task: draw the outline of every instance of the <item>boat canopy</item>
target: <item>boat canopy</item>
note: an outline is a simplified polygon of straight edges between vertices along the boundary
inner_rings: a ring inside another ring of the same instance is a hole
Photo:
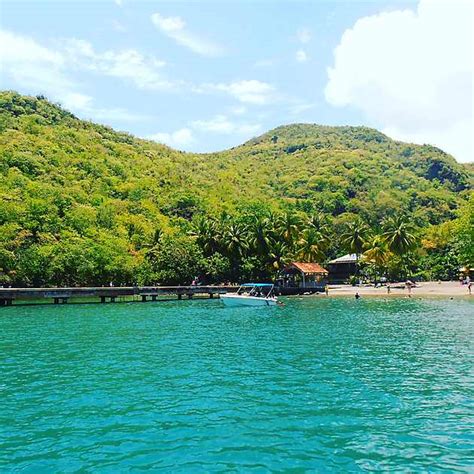
[[[273,286],[273,283],[244,283],[246,284],[242,284],[241,287],[264,287]]]

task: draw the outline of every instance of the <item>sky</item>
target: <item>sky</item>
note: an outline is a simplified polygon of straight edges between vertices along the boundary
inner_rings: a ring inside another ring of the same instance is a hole
[[[466,0],[445,0],[301,1],[297,0],[171,1],[99,0],[79,1],[1,0],[0,8],[0,88],[32,95],[41,94],[71,111],[78,116],[183,150],[198,152],[216,151],[235,146],[280,125],[303,122],[330,125],[362,125],[377,128],[394,139],[437,146],[464,162],[473,161],[473,2]]]

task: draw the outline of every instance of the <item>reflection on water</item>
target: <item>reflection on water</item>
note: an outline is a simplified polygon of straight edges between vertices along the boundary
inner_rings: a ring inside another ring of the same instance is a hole
[[[0,470],[30,472],[71,472],[82,469],[99,473],[146,469],[167,471],[272,470],[413,470],[468,470],[473,448],[473,374],[474,306],[470,301],[316,298],[288,299],[284,308],[224,308],[219,301],[200,301],[135,304],[19,307],[0,310]]]

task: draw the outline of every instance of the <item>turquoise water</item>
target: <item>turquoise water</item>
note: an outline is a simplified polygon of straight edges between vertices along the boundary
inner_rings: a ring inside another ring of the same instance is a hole
[[[288,300],[284,308],[226,309],[216,300],[135,304],[16,307],[0,309],[0,472],[44,473],[63,472],[252,472],[285,471],[354,472],[368,470],[451,472],[473,470],[474,438],[473,368],[474,306],[470,301],[431,300],[335,299],[320,297]]]

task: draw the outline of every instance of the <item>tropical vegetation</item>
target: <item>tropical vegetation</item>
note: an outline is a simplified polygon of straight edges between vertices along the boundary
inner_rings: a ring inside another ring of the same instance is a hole
[[[474,202],[472,196],[472,166],[457,163],[453,158],[437,148],[396,142],[378,131],[364,127],[331,127],[307,124],[282,126],[233,149],[211,154],[185,153],[77,118],[43,97],[26,97],[13,92],[1,92],[0,101],[0,284],[19,286],[133,284],[186,284],[198,276],[203,283],[272,279],[283,266],[292,260],[325,262],[348,251],[357,255],[361,277],[457,279],[460,267],[474,267]]]

